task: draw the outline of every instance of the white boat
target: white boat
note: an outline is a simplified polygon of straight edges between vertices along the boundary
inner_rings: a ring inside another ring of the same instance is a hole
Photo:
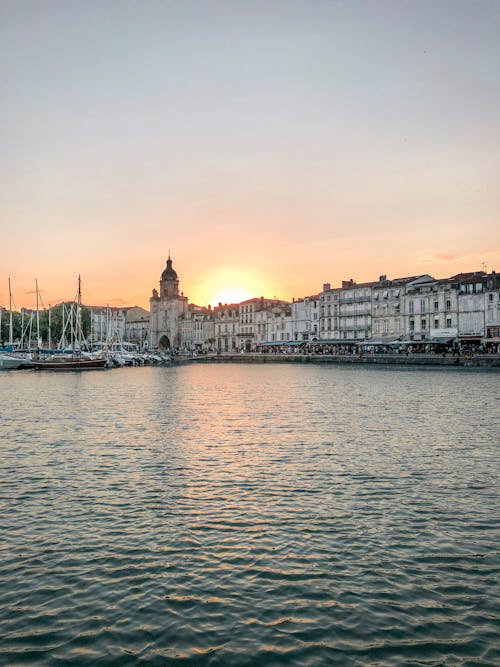
[[[32,363],[30,358],[26,357],[20,357],[12,355],[5,353],[0,353],[0,370],[13,369],[26,368],[31,367]]]

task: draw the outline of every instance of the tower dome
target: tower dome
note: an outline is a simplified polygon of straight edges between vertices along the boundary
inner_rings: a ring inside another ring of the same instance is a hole
[[[179,295],[179,280],[176,271],[172,267],[172,261],[169,254],[166,265],[166,267],[161,276],[160,283],[160,298],[177,298]]]
[[[166,267],[161,276],[161,281],[177,281],[178,277],[176,271],[172,267],[172,261],[169,255],[167,260]]]

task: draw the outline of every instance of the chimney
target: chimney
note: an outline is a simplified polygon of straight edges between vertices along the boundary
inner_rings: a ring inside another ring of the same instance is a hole
[[[329,291],[331,288],[331,284],[329,283],[324,283],[323,286],[323,292]]]

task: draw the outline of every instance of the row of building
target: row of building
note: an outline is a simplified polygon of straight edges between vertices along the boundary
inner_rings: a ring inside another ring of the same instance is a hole
[[[470,272],[439,280],[427,274],[393,279],[383,275],[376,281],[358,284],[353,280],[343,281],[339,288],[325,283],[321,292],[289,302],[261,297],[250,299],[238,304],[220,304],[215,308],[192,305],[183,293],[179,293],[179,280],[170,257],[160,279],[160,290],[154,289],[150,300],[149,331],[141,330],[142,342],[153,348],[176,348],[192,350],[214,350],[223,352],[252,351],[264,346],[295,345],[304,343],[347,344],[360,343],[380,345],[408,341],[416,343],[440,343],[457,342],[477,344],[500,341],[500,279],[496,272]]]
[[[157,290],[153,288],[149,311],[137,306],[125,308],[89,307],[91,319],[90,338],[93,344],[115,342],[119,345],[127,343],[141,349],[178,349],[228,352],[253,351],[266,347],[307,344],[344,345],[363,344],[382,345],[408,342],[444,344],[448,343],[493,344],[498,347],[500,342],[500,278],[495,272],[475,271],[437,280],[429,274],[391,279],[382,274],[378,280],[359,284],[352,280],[345,281],[337,288],[326,282],[319,293],[290,301],[259,297],[237,303],[203,307],[192,304],[179,289],[179,279],[169,256]]]

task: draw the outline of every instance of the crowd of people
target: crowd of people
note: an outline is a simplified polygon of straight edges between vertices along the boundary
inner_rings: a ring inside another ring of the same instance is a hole
[[[475,343],[451,341],[445,344],[441,343],[407,341],[388,344],[351,343],[333,344],[310,342],[276,345],[259,345],[255,352],[266,354],[279,354],[283,355],[296,354],[321,355],[373,355],[377,354],[392,355],[405,355],[420,354],[445,356],[449,355],[460,356],[473,356],[485,354],[500,354],[500,342]]]

